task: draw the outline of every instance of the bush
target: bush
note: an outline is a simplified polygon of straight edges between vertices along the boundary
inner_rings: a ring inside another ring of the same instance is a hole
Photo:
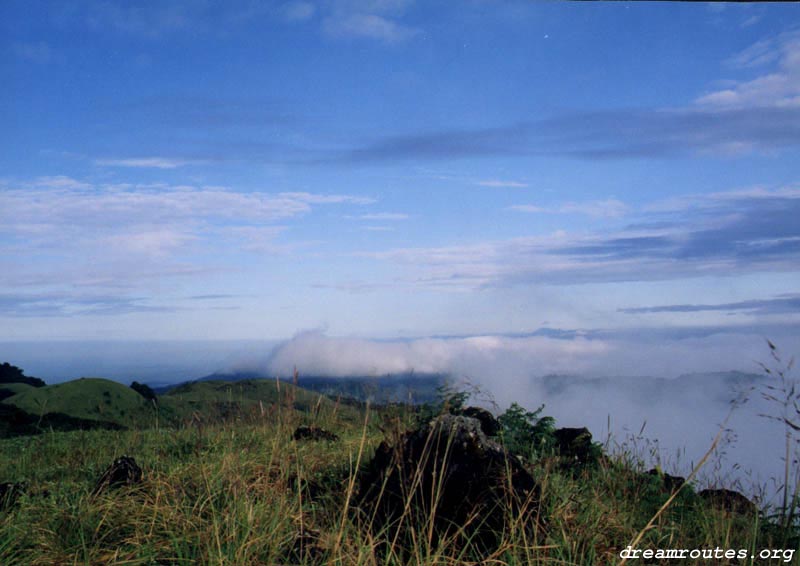
[[[529,459],[534,459],[553,451],[555,444],[555,418],[548,416],[540,416],[544,408],[544,404],[532,412],[528,411],[515,402],[507,410],[497,418],[502,428],[501,435],[508,450]]]
[[[157,403],[158,401],[156,393],[147,385],[134,381],[130,386],[131,390],[132,389],[141,395],[146,399]]]
[[[0,363],[0,383],[24,383],[36,387],[42,387],[46,385],[44,381],[38,378],[34,377],[25,376],[22,369],[8,363],[9,362]]]

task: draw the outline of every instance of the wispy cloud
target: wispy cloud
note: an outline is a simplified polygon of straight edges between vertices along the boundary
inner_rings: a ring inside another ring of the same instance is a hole
[[[479,186],[495,188],[524,188],[529,186],[528,183],[518,181],[508,180],[491,179],[489,180],[483,180],[475,181],[475,184]]]
[[[407,160],[426,160],[453,159],[499,155],[523,155],[532,153],[528,142],[530,127],[527,123],[518,125],[485,128],[445,130],[385,136],[326,158],[327,161],[355,164]]]
[[[703,155],[727,156],[781,150],[800,146],[800,107],[698,108],[658,109],[610,110],[564,115],[535,122],[468,130],[457,129],[423,133],[386,136],[332,157],[327,161],[353,164],[393,162],[411,160],[429,161],[495,157],[560,156],[597,160],[643,158],[666,158]]]
[[[731,65],[742,68],[756,68],[775,63],[777,67],[749,80],[736,82],[733,86],[705,94],[694,101],[700,106],[728,109],[736,108],[787,107],[800,107],[800,32],[780,34],[775,38],[759,41],[731,59]]]
[[[331,38],[350,38],[375,40],[390,44],[403,42],[420,33],[419,29],[405,25],[399,21],[402,16],[413,2],[409,0],[333,0],[328,7],[328,12],[322,21],[323,32]]]
[[[37,178],[29,182],[0,184],[0,259],[4,260],[7,277],[0,279],[11,288],[45,286],[54,281],[77,286],[86,285],[107,288],[155,277],[166,278],[203,275],[214,269],[214,253],[221,249],[266,254],[286,254],[314,244],[310,241],[284,239],[286,224],[323,206],[359,206],[373,203],[374,199],[352,195],[299,192],[270,193],[261,191],[241,192],[219,187],[125,184],[93,184],[63,176]]]
[[[355,13],[355,14],[332,16],[325,19],[323,23],[323,30],[331,37],[353,37],[379,40],[388,43],[396,43],[404,41],[417,34],[418,30],[405,26],[380,15],[374,14]]]
[[[715,304],[683,304],[637,307],[619,309],[619,311],[628,314],[674,313],[689,313],[715,311],[728,312],[743,312],[754,315],[785,314],[800,314],[800,294],[788,294],[769,299],[754,299],[735,302]]]
[[[316,11],[315,5],[310,2],[304,1],[294,1],[286,4],[283,8],[284,16],[288,21],[293,22],[305,21],[311,19],[314,15]]]
[[[355,144],[351,149],[330,155],[326,161],[353,164],[391,162],[410,160],[426,161],[505,156],[561,156],[597,160],[639,158],[664,158],[705,155],[728,156],[800,147],[800,34],[793,32],[760,42],[732,59],[730,64],[740,69],[761,68],[765,71],[753,79],[733,82],[729,87],[704,94],[681,106],[654,108],[623,108],[567,113],[542,119],[524,119],[515,123],[468,128],[447,128],[418,132],[394,133]],[[506,186],[489,182],[488,186]]]
[[[581,202],[567,202],[556,206],[546,207],[542,207],[534,205],[513,205],[507,208],[514,211],[528,213],[569,214],[578,214],[601,218],[616,218],[624,216],[630,211],[630,207],[624,203],[616,199],[606,199],[608,200]]]
[[[411,217],[407,214],[403,213],[396,213],[383,212],[379,213],[373,213],[363,214],[357,217],[363,220],[393,221],[400,221],[409,219]]]
[[[138,297],[131,297],[103,295],[83,295],[51,293],[47,294],[28,294],[22,295],[0,294],[0,316],[21,318],[26,317],[60,317],[83,316],[111,316],[136,313],[152,313],[175,312],[178,308],[151,304],[145,299]]]
[[[195,160],[177,159],[165,157],[141,157],[137,158],[113,158],[97,159],[93,162],[98,166],[113,167],[140,168],[173,169],[189,165],[203,164],[202,160]]]
[[[279,197],[309,204],[347,204],[366,205],[375,203],[377,199],[370,197],[359,197],[348,195],[325,194],[302,192],[283,192],[278,195]]]
[[[655,281],[713,275],[753,273],[758,271],[795,272],[800,264],[800,225],[795,221],[800,213],[800,191],[788,189],[735,191],[691,198],[663,207],[656,206],[639,214],[636,222],[621,230],[587,233],[557,232],[546,236],[526,237],[446,247],[401,248],[382,252],[368,252],[361,255],[402,265],[403,276],[395,280],[394,285],[446,290],[477,289],[484,287],[544,283],[574,284],[609,281]]]

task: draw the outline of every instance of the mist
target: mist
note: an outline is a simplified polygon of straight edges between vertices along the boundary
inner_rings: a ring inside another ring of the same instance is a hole
[[[774,496],[776,478],[782,478],[784,441],[782,425],[762,416],[777,412],[759,393],[770,379],[758,363],[771,361],[765,338],[747,334],[721,334],[679,339],[647,336],[599,339],[576,336],[561,338],[542,336],[481,336],[384,341],[328,336],[322,331],[305,331],[276,347],[261,368],[271,374],[290,375],[295,366],[304,375],[338,376],[379,376],[401,373],[445,373],[458,383],[480,390],[473,402],[499,412],[516,402],[531,410],[545,404],[544,413],[555,417],[559,426],[588,426],[596,440],[607,443],[610,449],[637,455],[648,465],[658,464],[666,471],[686,476],[720,434],[719,446],[698,476],[698,486],[735,487],[771,500]]]

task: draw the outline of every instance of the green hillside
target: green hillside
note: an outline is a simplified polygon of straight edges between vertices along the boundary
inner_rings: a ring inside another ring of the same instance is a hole
[[[28,384],[24,383],[0,383],[0,399],[2,399],[4,395],[10,396],[29,391],[36,390],[36,388]]]
[[[38,416],[56,413],[80,419],[115,423],[126,427],[145,426],[153,421],[154,409],[143,397],[125,385],[109,380],[97,378],[83,378],[73,381],[37,388],[30,387],[20,388],[18,383],[13,385],[21,390],[17,394],[3,400],[5,404],[14,406],[32,415]]]
[[[334,403],[328,398],[284,382],[278,384],[275,380],[263,379],[249,379],[240,381],[199,381],[182,384],[170,390],[158,398],[164,414],[180,419],[191,418],[194,413],[205,417],[230,416],[231,413],[244,413],[276,410],[277,406],[284,406],[290,405],[295,409],[302,411],[312,411],[316,409],[330,409]],[[347,408],[345,412],[350,413],[351,409]]]
[[[232,419],[273,417],[287,412],[306,413],[319,417],[321,413],[334,414],[347,421],[358,422],[357,410],[349,406],[340,407],[328,398],[284,382],[278,384],[273,380],[253,379],[234,382],[222,381],[200,381],[181,384],[160,397],[156,405],[131,388],[113,381],[97,378],[83,378],[73,381],[42,387],[34,387],[22,383],[0,384],[0,437],[33,434],[46,430],[64,430],[102,428],[149,428],[155,426],[180,427],[192,421],[214,422]]]

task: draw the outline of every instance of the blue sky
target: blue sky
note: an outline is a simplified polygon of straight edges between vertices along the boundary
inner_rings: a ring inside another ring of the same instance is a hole
[[[326,337],[411,341],[432,337],[506,339],[500,351],[525,350],[523,361],[567,352],[574,365],[541,370],[581,370],[580,357],[609,360],[596,371],[663,371],[676,355],[687,363],[746,366],[770,336],[792,349],[798,336],[800,297],[800,18],[794,4],[552,3],[481,1],[344,0],[276,2],[86,2],[7,1],[0,8],[0,125],[0,340],[185,340],[282,339],[312,329]]]

